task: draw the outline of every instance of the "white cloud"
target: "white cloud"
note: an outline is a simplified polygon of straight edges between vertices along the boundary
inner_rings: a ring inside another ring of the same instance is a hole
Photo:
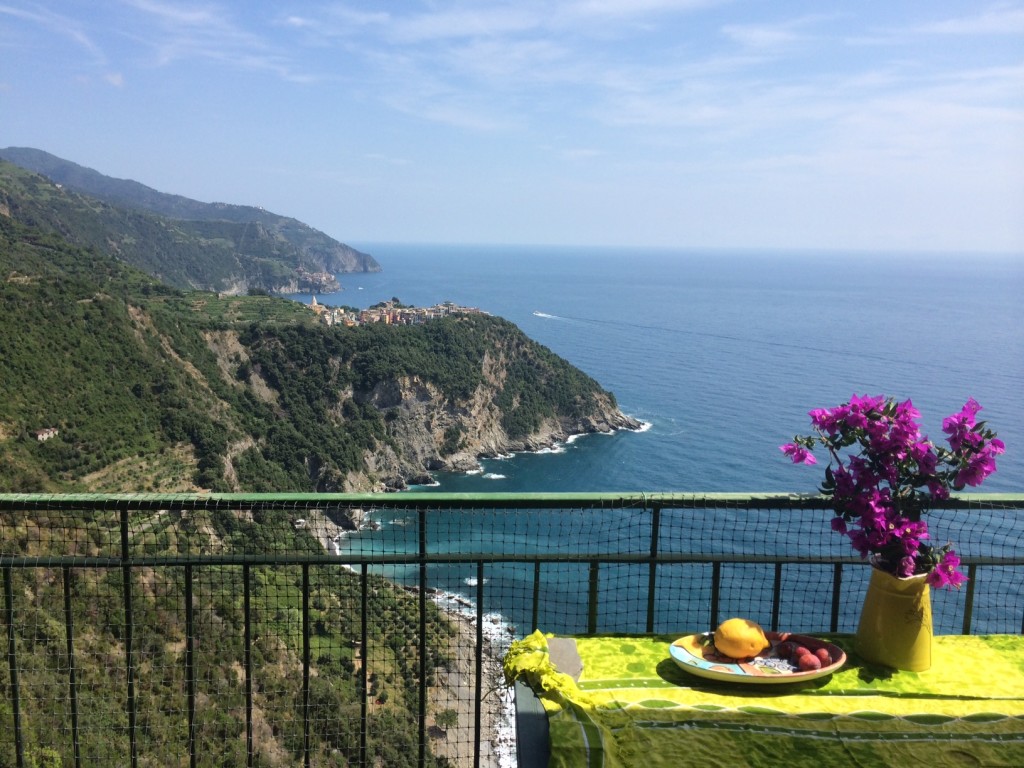
[[[792,25],[728,25],[722,28],[722,32],[725,36],[742,45],[757,48],[768,48],[790,43],[800,38],[793,30]]]
[[[323,38],[346,37],[355,34],[361,34],[368,29],[386,27],[392,19],[392,14],[385,12],[366,12],[353,10],[341,5],[334,5],[322,11],[320,15],[311,15],[307,16],[291,14],[286,16],[278,22],[282,26],[303,31]]]
[[[308,82],[316,79],[311,75],[298,71],[293,59],[258,34],[249,31],[220,7],[215,5],[192,5],[188,6],[156,0],[121,0],[121,2],[142,14],[142,26],[132,25],[133,34],[153,50],[158,64],[164,66],[180,61],[197,60],[218,61],[244,70],[269,72],[285,80],[297,82]]]
[[[470,41],[463,46],[453,47],[444,55],[444,59],[455,71],[471,77],[523,86],[528,83],[541,82],[558,77],[551,67],[566,61],[571,54],[567,49],[551,40],[524,40],[484,39]]]
[[[917,26],[914,31],[926,34],[949,35],[1017,35],[1024,34],[1024,8],[999,5],[972,16],[959,17]]]
[[[388,36],[398,43],[411,43],[458,38],[489,37],[523,32],[535,29],[540,25],[541,18],[529,8],[517,6],[463,9],[410,16],[393,20],[388,29]]]
[[[158,17],[171,24],[178,26],[203,27],[214,26],[224,26],[224,22],[215,11],[213,7],[184,7],[180,4],[173,4],[151,0],[121,0],[126,4]]]
[[[721,4],[724,0],[581,0],[569,4],[566,10],[567,15],[579,17],[625,17],[647,15],[654,13],[691,11]]]
[[[82,24],[75,19],[40,8],[32,11],[5,5],[0,5],[0,14],[41,26],[69,39],[86,52],[98,63],[106,63],[106,57],[101,49],[84,30]]]
[[[421,119],[475,132],[490,133],[509,130],[515,125],[515,117],[510,115],[502,115],[486,105],[475,104],[471,100],[457,94],[433,95],[410,89],[403,91],[395,91],[381,97],[385,104],[398,111]]]
[[[602,156],[606,154],[604,151],[591,148],[569,148],[561,151],[563,156],[570,159],[590,159]]]
[[[814,14],[777,22],[752,24],[748,23],[724,25],[721,29],[722,34],[734,42],[745,47],[762,51],[787,48],[796,43],[813,39],[816,35],[812,28],[837,19],[838,15]]]
[[[411,161],[405,158],[386,155],[378,153],[368,153],[364,155],[366,158],[374,161],[396,166],[407,166],[411,164]]]

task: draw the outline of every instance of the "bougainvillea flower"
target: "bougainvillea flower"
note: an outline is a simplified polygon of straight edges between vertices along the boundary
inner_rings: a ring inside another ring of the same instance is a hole
[[[816,464],[817,460],[812,453],[805,448],[794,443],[791,443],[780,446],[780,450],[792,459],[793,463],[802,463],[810,465]]]
[[[954,482],[957,487],[968,485],[975,487],[979,485],[991,474],[997,470],[993,452],[983,451],[968,460],[966,466],[962,467],[956,476]]]
[[[980,485],[996,468],[995,457],[1005,451],[1005,446],[985,424],[975,419],[982,407],[971,397],[959,411],[941,422],[950,448],[938,447],[921,434],[919,423],[920,413],[910,399],[900,402],[882,396],[852,395],[849,402],[832,408],[817,408],[808,412],[816,435],[793,438],[795,442],[779,447],[795,463],[814,464],[813,449],[819,444],[829,452],[829,468],[822,491],[831,496],[835,516],[830,524],[833,530],[848,537],[855,550],[875,566],[901,577],[926,572],[934,586],[959,586],[967,579],[958,569],[960,561],[949,545],[936,547],[929,543],[928,525],[920,518],[933,501],[949,498],[950,488]]]
[[[948,436],[947,440],[954,451],[959,451],[965,440],[970,440],[977,446],[977,442],[971,437],[978,435],[972,431],[976,424],[976,415],[982,408],[973,398],[969,398],[959,413],[949,416],[943,420],[942,429]]]
[[[950,550],[943,555],[938,564],[926,577],[926,581],[934,588],[953,587],[960,587],[967,579],[959,569],[961,561],[954,551]]]

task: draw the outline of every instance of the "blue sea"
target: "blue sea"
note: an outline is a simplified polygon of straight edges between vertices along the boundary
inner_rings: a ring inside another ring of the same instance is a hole
[[[343,291],[317,297],[322,303],[363,308],[393,297],[421,307],[447,300],[479,308],[512,321],[526,333],[590,375],[616,395],[621,410],[651,425],[648,431],[578,439],[558,454],[522,455],[486,463],[483,475],[437,476],[442,491],[815,491],[820,472],[791,466],[778,451],[778,445],[809,429],[808,410],[844,402],[853,394],[885,394],[914,400],[929,435],[941,441],[941,421],[973,396],[1008,447],[997,472],[980,490],[1024,493],[1024,255],[702,251],[684,250],[362,244],[384,267],[378,274],[339,275]]]
[[[984,407],[982,414],[1008,446],[997,471],[978,491],[1024,493],[1024,255],[735,251],[358,244],[382,264],[381,274],[340,275],[341,293],[316,296],[321,303],[363,308],[395,296],[408,305],[426,306],[449,300],[502,316],[615,393],[621,410],[647,424],[645,431],[586,436],[550,452],[485,461],[481,474],[436,476],[440,492],[600,491],[697,492],[815,492],[821,479],[821,467],[792,466],[777,446],[809,431],[808,410],[846,402],[853,393],[911,398],[921,412],[925,431],[940,443],[941,421],[973,396]],[[530,574],[514,568],[490,574],[485,603],[515,624],[528,621],[523,596],[531,594]],[[585,572],[578,570],[546,581],[545,589],[558,591],[558,615],[540,616],[545,628],[579,631],[586,591]],[[385,518],[382,529],[351,536],[344,548],[395,551],[416,547],[409,520]],[[458,527],[465,541],[434,541],[432,546],[475,551],[471,541],[502,537],[500,516],[475,516]],[[476,572],[456,567],[431,571],[431,585],[473,596]],[[544,549],[561,532],[514,532],[517,546]],[[398,580],[413,579],[414,572],[395,567],[386,574]],[[614,616],[602,616],[602,629],[622,629]],[[637,529],[644,521],[623,519],[621,530]],[[675,626],[671,612],[660,614],[659,626]]]

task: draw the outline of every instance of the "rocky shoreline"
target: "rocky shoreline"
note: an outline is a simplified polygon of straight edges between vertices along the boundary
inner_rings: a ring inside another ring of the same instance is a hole
[[[559,446],[573,442],[577,438],[589,435],[602,434],[606,435],[619,431],[644,431],[644,423],[617,411],[601,418],[589,419],[572,425],[556,422],[550,423],[529,437],[517,440],[506,439],[497,445],[480,446],[475,454],[456,454],[439,463],[435,468],[443,471],[464,472],[475,472],[481,469],[480,460],[508,457],[517,453],[537,453],[554,450]]]
[[[482,662],[480,748],[480,765],[489,768],[513,768],[517,765],[514,708],[511,689],[504,685],[502,660],[512,637],[511,630],[498,613],[479,616],[472,601],[460,594],[429,590],[427,595],[447,617],[455,631],[449,645],[451,656],[446,668],[436,669],[437,684],[429,690],[428,734],[432,751],[460,768],[471,768],[475,765],[476,670],[477,622],[482,621]],[[320,543],[326,553],[336,554],[338,539],[364,524],[364,512],[339,516],[312,510],[302,524]],[[454,712],[454,722],[437,723],[437,715],[448,710]],[[401,587],[417,595],[418,587]]]
[[[434,394],[422,394],[411,400],[416,404],[401,412],[388,427],[392,435],[405,449],[401,457],[388,446],[376,454],[366,454],[366,464],[370,475],[378,478],[371,488],[364,487],[366,478],[349,477],[349,490],[370,490],[384,492],[407,490],[410,485],[428,485],[433,483],[431,472],[473,473],[481,471],[481,460],[505,457],[518,453],[534,453],[551,450],[584,436],[598,434],[608,435],[620,431],[644,431],[646,424],[611,407],[594,416],[576,420],[550,418],[535,431],[525,438],[510,438],[499,425],[500,417],[483,409],[472,418],[447,419],[444,413],[431,412],[425,404],[434,402]],[[459,451],[448,454],[441,453],[442,435],[453,423],[473,426],[463,426],[463,444]],[[425,423],[435,425],[432,430],[424,430]]]
[[[461,596],[435,592],[431,598],[456,626],[457,635],[451,647],[452,657],[448,670],[438,670],[438,685],[430,691],[431,708],[435,715],[431,717],[429,733],[433,752],[461,768],[470,768],[474,765],[475,751],[474,734],[476,710],[475,674],[476,624],[478,619],[468,600],[457,602]],[[480,747],[480,765],[489,768],[514,768],[517,764],[513,692],[503,684],[502,660],[511,638],[498,614],[485,614],[481,619],[483,623]],[[434,720],[436,713],[452,709],[456,714],[456,723],[441,729]],[[463,608],[449,607],[454,602]]]

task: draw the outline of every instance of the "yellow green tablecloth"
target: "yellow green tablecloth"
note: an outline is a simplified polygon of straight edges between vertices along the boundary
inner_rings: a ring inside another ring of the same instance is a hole
[[[668,646],[678,635],[606,636],[574,638],[583,669],[578,683],[551,665],[546,637],[538,632],[514,644],[505,659],[506,677],[527,682],[543,701],[550,727],[551,766],[678,768],[682,766],[764,767],[901,766],[977,766],[1015,768],[1024,767],[1024,636],[937,636],[934,640],[932,669],[921,673],[898,672],[862,663],[852,651],[852,637],[829,637],[848,652],[848,663],[838,672],[818,680],[778,685],[745,685],[700,679],[679,668],[669,657]]]

